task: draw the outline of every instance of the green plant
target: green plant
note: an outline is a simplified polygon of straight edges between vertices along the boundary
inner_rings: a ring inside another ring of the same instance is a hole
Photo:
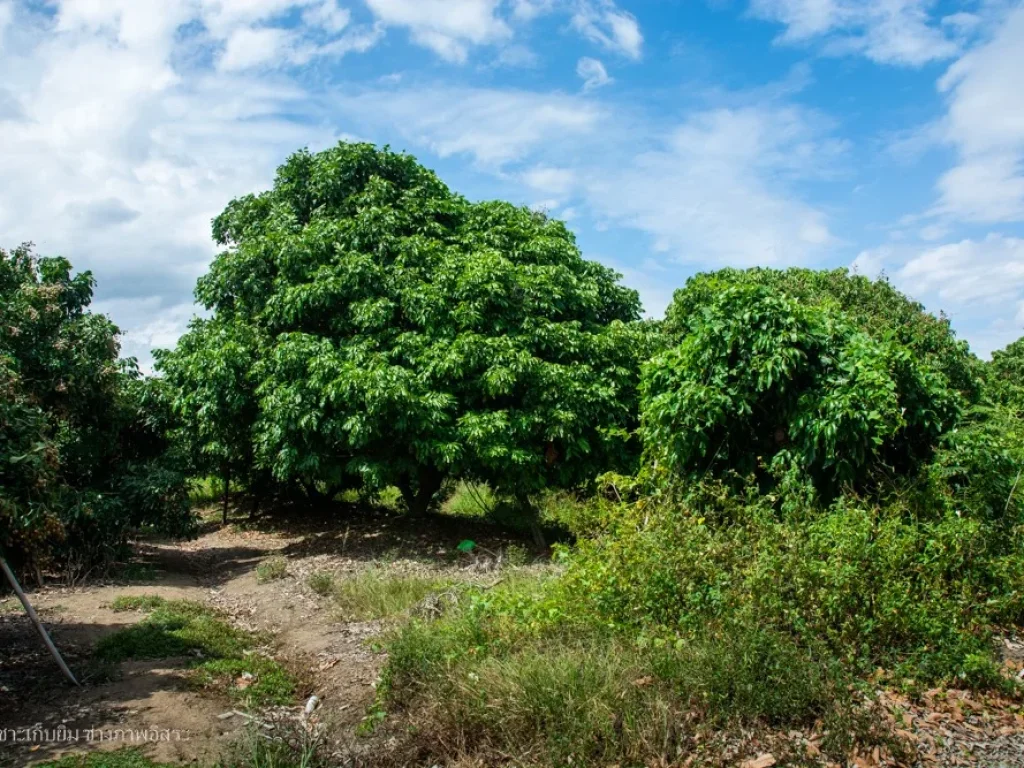
[[[116,612],[131,611],[142,611],[151,612],[158,608],[166,605],[167,601],[162,597],[155,595],[120,595],[111,602],[111,609]]]
[[[234,200],[214,222],[214,238],[224,246],[195,292],[212,317],[196,321],[174,351],[158,355],[191,455],[222,462],[224,474],[264,470],[279,484],[303,486],[310,495],[333,497],[336,490],[358,483],[370,492],[395,485],[409,510],[419,514],[433,506],[446,477],[468,477],[519,497],[552,486],[576,485],[630,457],[625,431],[634,426],[637,364],[652,336],[639,320],[639,297],[605,267],[583,259],[569,229],[539,213],[500,202],[472,203],[457,195],[411,157],[364,144],[343,143],[319,153],[297,152],[279,170],[272,190]]]
[[[141,378],[134,360],[119,360],[118,329],[104,316],[88,312],[95,282],[89,272],[73,275],[71,264],[64,258],[38,258],[27,244],[10,252],[0,249],[0,548],[17,571],[55,565],[74,576],[97,567],[106,568],[126,555],[129,536],[145,526],[169,534],[188,534],[192,529],[181,463],[165,437],[169,415],[161,383]]]
[[[95,647],[94,654],[99,661],[108,663],[136,659],[187,658],[193,667],[189,678],[199,686],[221,688],[247,706],[256,707],[291,703],[297,687],[294,678],[278,662],[257,652],[264,640],[261,636],[235,628],[216,611],[200,603],[144,596],[120,596],[111,603],[115,610],[140,610],[149,613],[141,622],[102,638]]]
[[[889,339],[869,337],[832,304],[802,304],[763,285],[738,283],[709,298],[701,312],[689,314],[681,344],[659,354],[644,366],[642,389],[642,433],[648,465],[657,465],[657,482],[664,483],[673,475],[692,481],[706,477],[757,474],[763,487],[782,477],[806,477],[818,491],[833,499],[845,486],[863,488],[876,470],[911,476],[931,456],[941,435],[955,425],[959,417],[959,396],[942,375],[915,360],[910,351]]]
[[[334,574],[324,571],[319,571],[310,574],[307,580],[308,585],[312,591],[321,596],[326,596],[330,594],[335,590],[336,582]]]
[[[132,748],[124,748],[112,751],[97,751],[87,754],[74,754],[40,764],[38,768],[170,768],[170,764],[164,763],[157,763],[149,759],[139,750]]]
[[[448,582],[435,576],[425,576],[410,574],[393,574],[384,569],[372,568],[336,581],[333,596],[342,614],[347,620],[370,620],[387,618],[406,611],[432,594],[445,590],[449,586]]]
[[[256,576],[258,583],[265,583],[285,578],[288,573],[288,563],[286,558],[279,556],[275,556],[262,561],[256,566]]]

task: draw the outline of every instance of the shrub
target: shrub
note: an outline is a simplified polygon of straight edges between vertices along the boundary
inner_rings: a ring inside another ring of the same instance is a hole
[[[165,437],[168,414],[160,383],[141,379],[134,360],[118,360],[118,330],[106,317],[89,312],[94,282],[90,272],[73,275],[70,263],[62,258],[37,258],[27,245],[10,252],[0,249],[0,545],[17,570],[55,565],[76,576],[123,557],[130,535],[146,526],[171,534],[188,534],[193,528],[183,476]]]
[[[330,594],[334,591],[336,584],[334,574],[324,571],[319,571],[310,574],[307,580],[308,585],[312,591],[321,596],[326,596]]]
[[[820,720],[830,736],[825,749],[837,756],[846,754],[850,740],[876,744],[885,734],[876,721],[862,722],[839,666],[819,657],[783,633],[731,624],[699,632],[673,643],[636,644],[630,637],[590,623],[579,623],[564,613],[552,618],[560,599],[552,582],[515,581],[460,604],[456,611],[435,622],[414,621],[394,631],[387,643],[389,655],[379,688],[380,706],[405,713],[420,748],[436,761],[468,756],[485,763],[500,758],[524,765],[675,764],[709,733],[722,727],[772,725],[781,727],[808,726]]]

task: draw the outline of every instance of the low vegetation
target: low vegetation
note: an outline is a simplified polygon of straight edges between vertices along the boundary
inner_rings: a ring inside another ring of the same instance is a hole
[[[257,581],[261,583],[265,583],[282,579],[288,575],[288,566],[287,559],[280,556],[276,556],[265,560],[258,564],[256,570]]]
[[[335,581],[330,594],[338,608],[340,617],[349,621],[364,621],[389,618],[406,612],[428,597],[451,587],[451,582],[436,576],[413,574],[397,574],[382,568],[374,567]]]
[[[96,645],[95,655],[99,661],[114,662],[129,660],[183,658],[191,665],[190,680],[197,685],[224,691],[242,703],[253,707],[289,703],[294,699],[296,684],[291,675],[275,660],[259,653],[267,638],[235,628],[219,613],[199,603],[179,600],[166,600],[157,596],[121,596],[112,603],[114,610],[146,611],[147,615],[142,621],[101,639]]]

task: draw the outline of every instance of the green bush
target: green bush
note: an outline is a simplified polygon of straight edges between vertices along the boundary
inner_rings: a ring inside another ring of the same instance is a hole
[[[265,583],[282,579],[286,577],[288,573],[288,562],[286,558],[281,556],[276,556],[264,560],[259,563],[256,568],[256,577],[258,583]]]

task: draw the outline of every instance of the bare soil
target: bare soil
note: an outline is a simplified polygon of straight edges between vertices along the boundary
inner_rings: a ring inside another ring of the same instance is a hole
[[[431,573],[469,581],[496,565],[489,555],[466,556],[455,548],[462,539],[471,538],[492,554],[522,540],[494,527],[440,518],[429,526],[393,516],[340,509],[298,520],[270,517],[256,523],[220,526],[208,522],[199,538],[185,542],[139,542],[136,568],[145,578],[72,587],[47,586],[30,593],[31,600],[68,663],[84,685],[78,689],[63,678],[13,596],[0,600],[0,730],[7,733],[0,745],[0,767],[28,766],[74,751],[140,746],[154,760],[186,764],[209,764],[239,740],[249,721],[235,713],[229,699],[189,688],[183,680],[189,659],[121,663],[112,669],[92,660],[92,650],[98,639],[144,618],[141,612],[114,612],[109,605],[119,595],[151,595],[202,602],[220,609],[240,628],[271,633],[275,639],[275,656],[300,679],[302,699],[315,694],[320,701],[317,713],[334,753],[351,756],[373,747],[354,733],[372,701],[383,658],[370,641],[382,631],[381,622],[353,622],[339,616],[330,599],[317,595],[305,583],[313,571],[330,571],[339,579],[374,566],[396,571]],[[272,555],[287,558],[288,572],[284,578],[259,584],[255,567]],[[50,730],[43,740],[29,730]],[[67,736],[54,737],[61,726]]]

